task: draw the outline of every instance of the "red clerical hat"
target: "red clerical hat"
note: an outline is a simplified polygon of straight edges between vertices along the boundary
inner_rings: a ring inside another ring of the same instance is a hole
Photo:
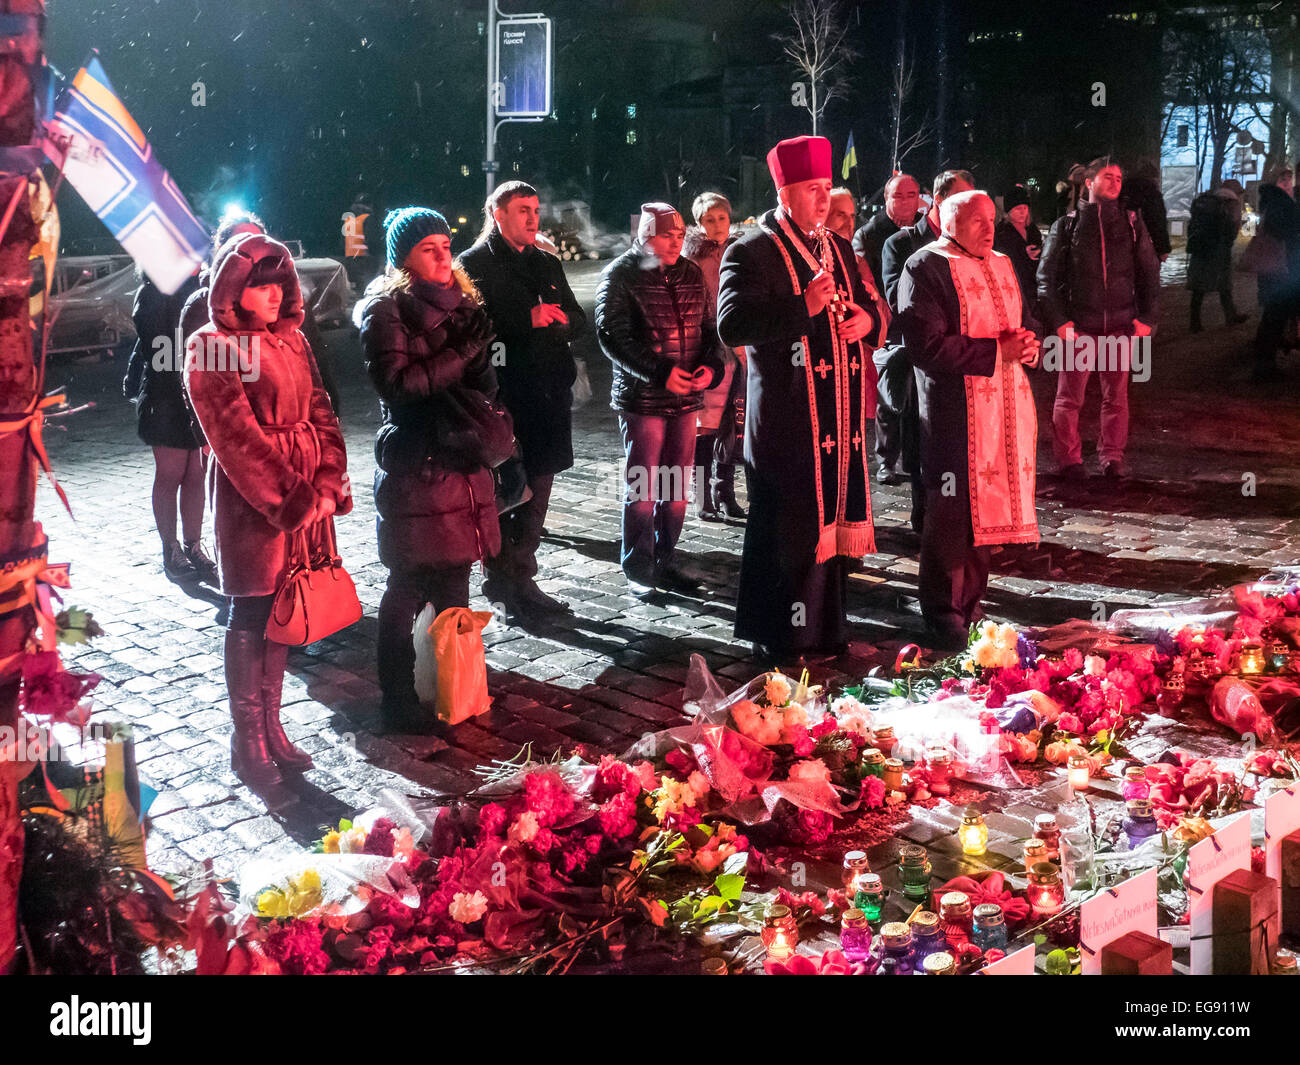
[[[767,155],[767,163],[775,185],[778,189],[797,182],[832,178],[832,151],[829,139],[816,136],[803,136],[780,141]]]

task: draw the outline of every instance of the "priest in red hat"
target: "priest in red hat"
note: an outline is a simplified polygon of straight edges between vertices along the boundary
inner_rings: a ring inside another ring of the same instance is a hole
[[[753,643],[755,657],[767,664],[793,664],[802,654],[838,654],[847,647],[846,582],[849,560],[875,552],[867,463],[873,440],[876,388],[872,349],[883,340],[881,326],[859,276],[851,243],[825,228],[832,186],[831,144],[826,138],[804,136],[780,142],[767,156],[780,205],[762,216],[758,228],[729,247],[722,260],[718,301],[718,329],[725,345],[747,347],[750,367],[744,449],[750,508],[740,573],[735,626],[736,637]]]

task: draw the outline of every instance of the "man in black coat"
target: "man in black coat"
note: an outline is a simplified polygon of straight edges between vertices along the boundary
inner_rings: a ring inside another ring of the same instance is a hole
[[[882,250],[882,274],[883,292],[893,315],[887,344],[874,354],[879,383],[879,400],[876,424],[876,446],[879,465],[878,478],[884,484],[899,484],[905,479],[911,481],[911,525],[918,534],[922,531],[925,507],[925,493],[920,481],[919,442],[916,384],[898,320],[898,287],[904,266],[910,256],[940,236],[939,211],[944,198],[974,188],[974,178],[968,170],[945,170],[933,180],[933,205],[914,225],[902,229],[887,239]]]
[[[497,336],[492,355],[500,389],[499,397],[511,413],[531,492],[527,501],[501,516],[502,547],[499,554],[485,564],[484,594],[490,601],[503,603],[512,614],[527,616],[568,611],[569,605],[545,594],[536,584],[538,549],[555,476],[573,465],[571,418],[572,388],[576,372],[570,349],[572,338],[584,328],[587,320],[567,281],[560,260],[535,246],[539,219],[539,198],[535,189],[520,180],[499,185],[485,204],[485,226],[478,242],[460,257],[460,264],[480,292]]]
[[[890,178],[884,188],[884,209],[878,212],[854,234],[852,239],[855,255],[866,262],[878,291],[883,292],[882,255],[884,243],[901,228],[916,224],[922,217],[919,211],[919,185],[915,178],[906,173],[897,173]]]
[[[612,363],[611,406],[618,414],[626,461],[626,481],[622,519],[621,565],[633,594],[646,598],[661,589],[689,595],[698,592],[699,582],[676,566],[675,549],[685,518],[699,411],[703,406],[703,393],[722,380],[724,364],[713,310],[701,267],[681,255],[685,234],[682,216],[668,203],[643,204],[635,243],[603,271],[596,298],[596,332],[603,351]]]
[[[767,156],[781,206],[763,215],[758,227],[727,249],[721,265],[717,323],[724,344],[747,347],[749,369],[745,453],[750,508],[740,572],[735,621],[735,636],[753,643],[755,657],[767,665],[808,652],[840,652],[847,646],[846,590],[847,560],[875,552],[867,466],[875,404],[875,374],[867,338],[877,324],[849,242],[825,229],[831,186],[831,144],[823,137],[802,137],[780,142]]]

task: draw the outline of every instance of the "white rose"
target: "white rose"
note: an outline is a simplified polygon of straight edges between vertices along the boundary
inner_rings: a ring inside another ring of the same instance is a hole
[[[454,895],[449,907],[449,914],[454,920],[463,924],[470,924],[480,919],[488,908],[488,900],[480,891],[476,891],[471,895],[460,891]]]

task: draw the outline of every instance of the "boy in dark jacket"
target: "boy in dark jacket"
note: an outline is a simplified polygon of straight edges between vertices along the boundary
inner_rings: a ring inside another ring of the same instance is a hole
[[[1103,477],[1120,479],[1128,431],[1128,403],[1129,355],[1113,358],[1115,351],[1130,352],[1135,340],[1150,336],[1158,313],[1160,265],[1141,216],[1117,203],[1123,177],[1120,167],[1107,157],[1094,160],[1085,170],[1086,200],[1053,224],[1039,266],[1040,311],[1046,326],[1064,343],[1053,415],[1055,456],[1061,476],[1080,480],[1084,475],[1078,420],[1095,362],[1102,392],[1100,456]]]
[[[702,393],[722,379],[723,363],[715,321],[701,268],[681,255],[685,232],[682,216],[667,203],[650,203],[643,206],[636,240],[630,250],[610,264],[602,274],[595,307],[597,333],[602,349],[614,365],[610,404],[617,413],[626,454],[626,490],[623,509],[621,564],[635,595],[648,596],[658,587],[688,595],[698,590],[699,583],[676,568],[672,556],[684,522],[698,411],[703,407]]]

